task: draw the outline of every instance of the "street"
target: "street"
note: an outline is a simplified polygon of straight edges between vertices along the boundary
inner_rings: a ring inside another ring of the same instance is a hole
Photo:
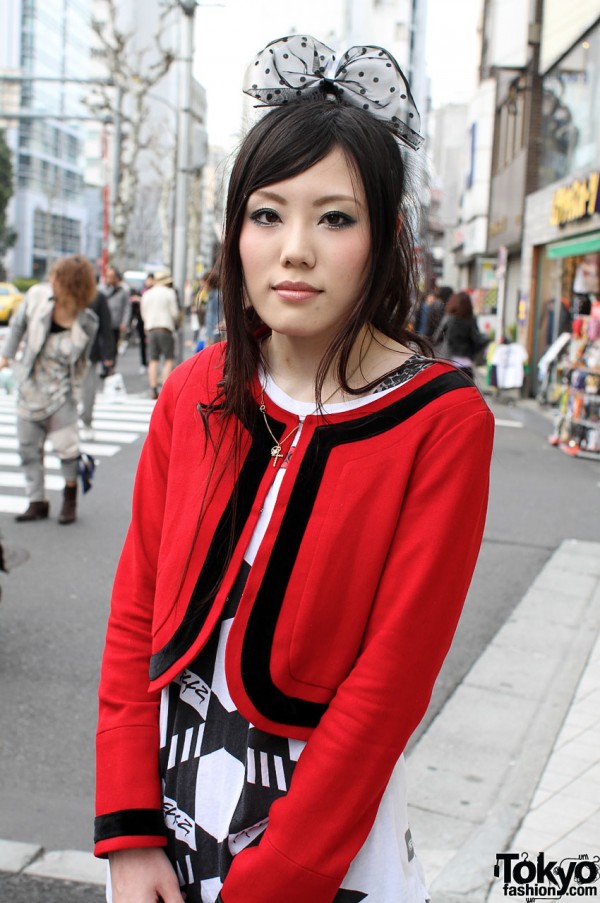
[[[67,529],[56,525],[58,493],[53,493],[50,521],[16,525],[11,514],[0,514],[0,527],[4,543],[18,566],[2,577],[3,597],[0,606],[0,794],[0,838],[38,844],[49,850],[91,850],[93,821],[94,740],[97,678],[113,574],[127,526],[134,472],[144,433],[137,420],[139,435],[111,456],[101,456],[92,491],[80,500],[78,524]],[[552,553],[565,538],[600,541],[600,466],[597,462],[571,459],[546,443],[551,421],[529,400],[511,407],[491,401],[497,422],[490,507],[482,551],[456,639],[437,684],[429,711],[410,745],[422,734],[511,612]],[[64,886],[51,895],[52,882],[4,874],[0,880],[0,902],[102,900],[102,889]],[[131,403],[146,396],[145,378],[138,375],[138,349],[130,347],[121,364]],[[460,555],[460,526],[456,527],[456,555]]]

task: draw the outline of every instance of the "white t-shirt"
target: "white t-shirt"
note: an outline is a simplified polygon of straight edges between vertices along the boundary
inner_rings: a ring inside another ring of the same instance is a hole
[[[500,389],[521,388],[524,380],[524,366],[528,358],[527,350],[517,342],[509,344],[499,344],[494,351],[491,360],[491,365],[496,367],[496,384]]]

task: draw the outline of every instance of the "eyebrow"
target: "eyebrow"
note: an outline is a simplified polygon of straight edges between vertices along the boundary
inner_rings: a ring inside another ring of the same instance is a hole
[[[360,202],[354,195],[338,194],[331,194],[315,199],[312,206],[316,207],[333,202],[345,201],[355,203],[360,207],[362,206]],[[276,192],[266,189],[258,189],[255,193],[256,195],[271,199],[280,204],[287,205],[287,200]]]

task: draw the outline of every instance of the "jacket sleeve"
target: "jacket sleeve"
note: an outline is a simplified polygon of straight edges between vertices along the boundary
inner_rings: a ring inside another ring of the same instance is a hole
[[[116,351],[110,311],[106,297],[103,293],[100,293],[97,309],[97,313],[99,320],[99,340],[101,360],[114,360]]]
[[[483,333],[480,330],[475,317],[473,317],[471,328],[470,339],[471,345],[474,355],[483,350],[489,343],[488,337]]]
[[[119,319],[120,325],[126,327],[130,318],[130,293],[129,288],[125,286],[121,286],[121,296],[119,300],[120,308],[120,315]]]
[[[4,342],[2,351],[2,355],[8,359],[13,360],[19,348],[22,339],[27,329],[28,319],[28,302],[31,297],[28,292],[25,298],[14,315],[11,320],[9,331]]]
[[[131,522],[119,562],[114,583],[99,690],[99,719],[97,739],[97,789],[96,794],[95,853],[100,856],[121,848],[160,846],[166,843],[162,813],[158,758],[159,748],[159,693],[150,693],[148,671],[151,650],[152,620],[157,561],[161,537],[172,430],[175,380],[169,379],[154,410],[148,435],[141,454],[134,489]]]
[[[341,685],[299,758],[288,794],[271,806],[268,826],[258,846],[246,848],[235,857],[222,889],[223,903],[331,903],[351,863],[368,836],[392,770],[428,706],[433,686],[453,637],[479,552],[485,519],[494,418],[484,407],[461,420],[454,414],[454,424],[416,462],[360,652],[352,671]]]

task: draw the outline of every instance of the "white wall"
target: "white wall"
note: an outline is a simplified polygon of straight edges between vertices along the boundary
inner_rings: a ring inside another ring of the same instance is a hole
[[[467,142],[470,142],[471,124],[475,125],[476,133],[473,166],[472,184],[464,192],[461,218],[465,228],[463,254],[468,255],[485,253],[487,241],[487,225],[494,125],[495,80],[489,79],[481,82],[469,106]],[[467,169],[471,165],[468,158]]]
[[[589,29],[600,16],[600,0],[576,0],[572,3],[567,0],[545,0],[544,9],[544,20],[542,36],[540,68],[542,72],[547,71],[571,46],[585,31]]]
[[[528,48],[528,26],[530,13],[528,0],[491,0],[488,7],[488,20],[486,24],[487,47],[486,62],[489,66],[508,67],[520,67],[526,65]]]

